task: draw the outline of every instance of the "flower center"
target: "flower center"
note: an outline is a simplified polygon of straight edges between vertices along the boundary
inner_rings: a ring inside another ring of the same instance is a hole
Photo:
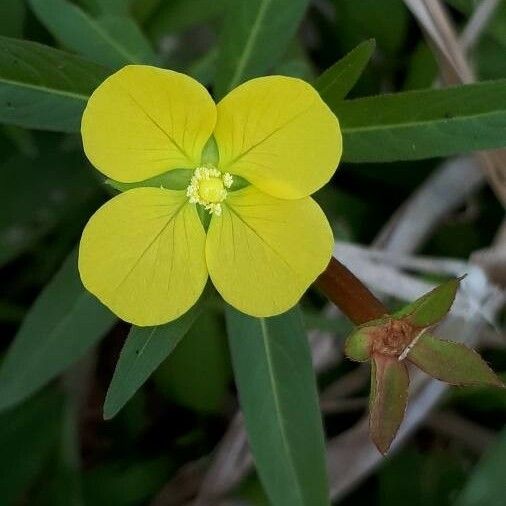
[[[382,326],[377,328],[375,334],[373,334],[373,351],[385,355],[395,357],[399,357],[410,343],[411,343],[416,334],[411,326],[401,320],[391,320]]]
[[[227,189],[231,187],[233,180],[232,176],[228,173],[222,173],[217,169],[213,167],[199,167],[196,168],[186,192],[189,199],[190,203],[200,204],[211,214],[220,216],[222,211],[221,203],[227,198]]]

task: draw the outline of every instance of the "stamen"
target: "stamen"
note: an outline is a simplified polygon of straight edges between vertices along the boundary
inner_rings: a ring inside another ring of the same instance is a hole
[[[233,177],[228,173],[222,173],[214,167],[199,167],[196,168],[186,192],[190,203],[202,205],[210,214],[214,214],[219,217],[222,212],[221,202],[225,200],[227,196],[227,190],[233,185]]]

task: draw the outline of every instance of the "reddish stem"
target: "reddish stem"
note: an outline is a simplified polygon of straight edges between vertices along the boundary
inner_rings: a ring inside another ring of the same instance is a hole
[[[316,284],[335,305],[354,323],[358,325],[380,318],[386,314],[388,314],[388,310],[356,276],[345,266],[333,256],[325,271],[316,279]]]

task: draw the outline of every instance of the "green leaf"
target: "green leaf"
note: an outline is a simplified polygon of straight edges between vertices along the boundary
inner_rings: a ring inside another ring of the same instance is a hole
[[[110,385],[107,394],[104,406],[104,419],[110,419],[115,416],[156,369],[174,350],[180,341],[188,331],[201,311],[204,294],[198,302],[186,313],[179,318],[164,325],[149,327],[142,327],[132,326],[122,350]]]
[[[458,386],[471,385],[491,385],[505,387],[502,382],[481,357],[478,353],[460,343],[442,340],[425,333],[417,342],[409,353],[407,359],[431,376],[439,380]]]
[[[90,16],[77,6],[65,0],[29,0],[32,9],[38,18],[53,35],[58,40],[66,47],[98,63],[117,69],[127,64],[154,63],[156,59],[148,42],[134,21],[127,16],[112,15],[108,14],[96,19]]]
[[[404,160],[412,160],[451,155],[479,150],[500,148],[506,146],[506,139],[503,133],[506,128],[506,79],[439,89],[421,90],[343,101],[332,108],[340,121],[344,138],[344,147],[343,160],[351,162],[384,162]]]
[[[363,42],[356,47],[341,59],[325,71],[315,82],[315,87],[320,94],[322,98],[330,107],[334,107],[341,102],[353,87],[361,75],[369,61],[375,49],[375,41],[371,39]]]
[[[249,0],[228,2],[227,14],[225,18],[217,64],[217,74],[215,86],[215,90],[218,97],[224,96],[227,92],[248,79],[262,74],[277,62],[287,48],[303,16],[309,0]]]
[[[21,0],[2,0],[0,3],[0,35],[12,37],[22,37],[23,27],[26,15],[26,8],[25,3]]]
[[[39,395],[13,410],[0,414],[0,468],[0,504],[4,505],[19,504],[16,500],[20,498],[25,489],[29,487],[49,460],[51,456],[52,451],[56,449],[61,428],[63,402],[60,393],[54,390],[50,390]]]
[[[143,13],[140,9],[146,9],[149,5],[149,0],[138,0],[134,6],[134,11],[137,16],[145,19],[147,18],[145,25],[148,33],[153,40],[158,40],[168,34],[173,35],[187,30],[193,26],[201,24],[211,19],[219,17],[231,2],[228,0],[174,0],[168,1],[158,0],[159,5],[155,6],[157,8],[150,8],[151,12]],[[154,0],[150,0],[152,4]]]
[[[221,320],[222,313],[205,311],[196,321],[186,336],[178,345],[174,351],[157,370],[154,375],[154,380],[159,390],[172,400],[195,411],[203,413],[220,413],[227,397],[231,375],[231,371],[224,327]]]
[[[435,324],[441,321],[448,313],[454,301],[461,279],[455,278],[443,283],[394,314],[395,318],[403,318],[416,327],[427,327]]]
[[[42,387],[83,355],[104,336],[116,321],[116,317],[103,306],[90,294],[83,287],[77,271],[77,252],[73,252],[56,275],[40,294],[29,311],[10,347],[0,369],[0,409],[4,409],[20,402]]]
[[[90,93],[107,77],[109,72],[104,68],[67,53],[37,43],[0,37],[0,122],[30,128],[69,132],[79,131],[81,116]]]
[[[89,11],[95,15],[103,14],[126,15],[128,14],[132,7],[134,0],[79,0],[75,3],[81,4],[87,11]],[[147,0],[141,0],[145,3],[148,3]]]
[[[325,452],[315,379],[310,352],[299,310],[295,308],[284,314],[269,318],[254,318],[243,314],[228,306],[226,312],[228,333],[234,371],[241,405],[244,415],[249,441],[260,478],[273,505],[308,506],[329,505],[327,480],[325,468]]]
[[[499,434],[496,440],[489,449],[473,471],[469,480],[454,504],[457,506],[504,506],[505,500],[504,477],[504,464],[506,461],[506,429],[503,429]]]
[[[370,410],[370,428],[371,438],[378,449],[382,454],[386,454],[402,422],[407,405],[409,382],[408,372],[405,364],[397,359],[384,356],[375,355],[372,360],[371,377]]]

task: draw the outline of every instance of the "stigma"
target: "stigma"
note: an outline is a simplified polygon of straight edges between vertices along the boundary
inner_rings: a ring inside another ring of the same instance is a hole
[[[222,212],[222,207],[221,203],[227,198],[227,190],[232,186],[233,180],[232,176],[228,173],[222,173],[214,167],[197,167],[194,172],[186,192],[189,202],[193,204],[198,204],[202,206],[212,215],[220,216]]]

